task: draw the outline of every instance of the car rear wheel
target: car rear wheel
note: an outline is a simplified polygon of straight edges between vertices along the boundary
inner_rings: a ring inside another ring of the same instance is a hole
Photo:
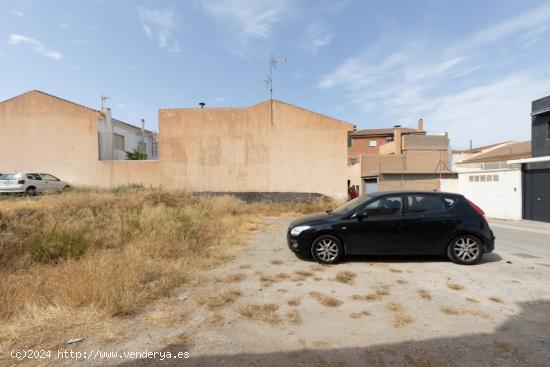
[[[466,265],[472,265],[477,263],[481,258],[483,254],[483,249],[480,241],[477,237],[469,235],[461,235],[454,239],[451,243],[448,248],[447,254],[450,260],[457,264]]]
[[[26,190],[26,195],[29,196],[35,196],[37,195],[37,191],[35,187],[28,187]]]
[[[69,185],[65,185],[67,186],[64,186],[62,190],[63,192],[67,192],[71,190],[71,187]]]
[[[330,235],[323,235],[314,240],[311,250],[313,258],[320,263],[327,264],[333,264],[338,262],[342,258],[344,254],[344,250],[341,241],[337,237]]]

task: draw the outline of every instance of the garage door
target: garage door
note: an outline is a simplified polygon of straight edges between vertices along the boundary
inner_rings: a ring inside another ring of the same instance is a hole
[[[550,169],[542,169],[538,170],[524,171],[524,218],[530,220],[550,222]]]

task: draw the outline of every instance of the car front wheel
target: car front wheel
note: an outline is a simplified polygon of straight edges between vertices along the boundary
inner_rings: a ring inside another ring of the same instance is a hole
[[[455,263],[463,265],[472,265],[477,263],[481,258],[483,254],[483,249],[480,241],[477,237],[469,235],[461,235],[453,240],[449,246],[447,253],[449,259]]]
[[[341,242],[337,237],[330,235],[322,235],[313,241],[313,244],[311,250],[313,258],[320,263],[327,264],[333,264],[338,262],[343,257],[344,253],[343,246]]]

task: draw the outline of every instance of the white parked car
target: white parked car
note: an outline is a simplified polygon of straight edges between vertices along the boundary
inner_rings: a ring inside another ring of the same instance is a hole
[[[29,195],[35,195],[39,193],[58,192],[66,191],[70,189],[70,184],[50,174],[44,173],[4,173],[0,175],[0,193],[21,193]]]

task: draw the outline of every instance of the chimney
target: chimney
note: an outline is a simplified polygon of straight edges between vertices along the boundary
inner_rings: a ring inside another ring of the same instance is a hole
[[[424,122],[422,118],[421,117],[418,121],[418,130],[425,131],[424,124]]]

